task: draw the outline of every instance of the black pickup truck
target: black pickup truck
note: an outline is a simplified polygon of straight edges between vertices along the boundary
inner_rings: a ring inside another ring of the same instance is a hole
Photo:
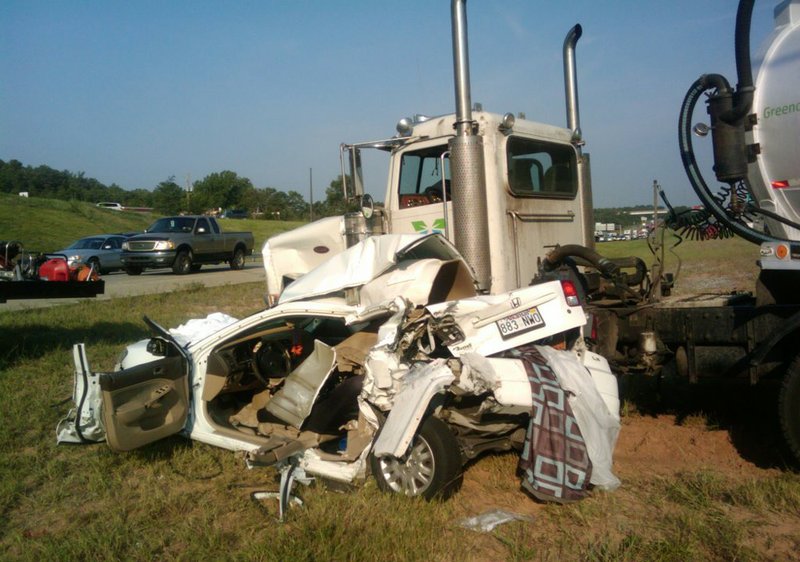
[[[131,237],[123,243],[121,259],[125,270],[129,275],[140,275],[145,269],[171,267],[175,274],[186,274],[200,269],[203,264],[216,264],[227,261],[232,269],[237,270],[244,267],[246,257],[252,253],[254,242],[253,234],[249,232],[222,232],[217,222],[213,217],[201,216],[173,216],[159,219],[141,234]]]

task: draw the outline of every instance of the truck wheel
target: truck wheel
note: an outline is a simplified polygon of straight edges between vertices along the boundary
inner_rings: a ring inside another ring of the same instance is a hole
[[[409,496],[421,496],[428,500],[436,498],[446,499],[459,489],[463,479],[461,458],[459,446],[452,432],[442,420],[429,416],[423,423],[412,441],[409,450],[404,457],[400,458],[388,456],[379,458],[370,456],[371,469],[379,488],[383,491],[403,494]]]
[[[790,364],[784,376],[779,395],[779,416],[782,432],[786,443],[796,462],[800,464],[800,356],[797,356]]]
[[[179,275],[184,275],[191,272],[192,264],[192,258],[191,253],[187,250],[182,250],[177,255],[172,267],[173,273]]]
[[[192,263],[190,268],[192,272],[196,272],[201,270],[202,266],[202,264],[194,263]]]
[[[244,268],[245,264],[245,251],[240,247],[234,250],[232,257],[229,263],[231,270],[240,270]]]
[[[129,266],[124,269],[127,274],[130,275],[135,276],[139,275],[143,272],[143,268],[135,266]]]

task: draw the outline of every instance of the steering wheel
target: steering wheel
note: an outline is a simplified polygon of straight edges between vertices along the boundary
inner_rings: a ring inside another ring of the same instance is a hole
[[[291,357],[287,348],[279,342],[260,342],[253,350],[254,355],[252,364],[254,373],[259,380],[266,386],[269,386],[269,379],[274,378],[282,378],[288,375],[291,370]]]
[[[443,193],[440,185],[436,184],[428,187],[424,190],[424,193],[431,203],[437,203],[443,201]]]

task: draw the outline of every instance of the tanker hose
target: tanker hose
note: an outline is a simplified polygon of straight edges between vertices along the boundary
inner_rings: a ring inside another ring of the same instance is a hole
[[[754,92],[750,51],[750,30],[754,0],[740,0],[737,11],[735,30],[735,57],[738,83],[734,100],[734,106],[728,111],[720,115],[720,119],[731,124],[745,117],[751,108]]]
[[[619,273],[619,267],[609,259],[604,257],[595,251],[584,246],[573,244],[570,245],[558,246],[546,255],[542,266],[545,271],[552,271],[562,263],[565,258],[574,256],[583,259],[597,269],[605,278],[613,278]]]
[[[693,151],[691,135],[691,121],[696,104],[706,91],[715,89],[720,93],[730,93],[730,87],[726,79],[719,74],[701,75],[688,90],[682,103],[679,119],[679,145],[682,162],[688,178],[693,188],[704,207],[722,223],[726,225],[736,234],[753,243],[760,244],[765,242],[788,241],[783,239],[770,236],[752,229],[730,217],[723,206],[712,194],[701,173]]]

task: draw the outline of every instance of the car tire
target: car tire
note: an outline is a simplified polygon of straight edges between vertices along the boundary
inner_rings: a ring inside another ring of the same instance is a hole
[[[800,466],[800,354],[788,365],[779,393],[778,405],[780,425],[785,442],[796,463]]]
[[[240,270],[244,268],[245,264],[245,252],[241,247],[237,247],[234,251],[231,259],[229,263],[231,270]]]
[[[141,267],[133,266],[129,266],[125,268],[125,272],[129,275],[133,276],[137,276],[141,274],[143,272],[143,268]]]
[[[379,489],[383,491],[428,499],[447,499],[460,488],[463,480],[462,465],[459,445],[446,423],[430,415],[422,424],[413,439],[405,456],[401,458],[386,456],[380,458],[370,455],[370,465]]]
[[[187,250],[182,250],[177,255],[173,263],[172,269],[174,274],[183,275],[190,273],[192,270],[192,259],[191,252]]]
[[[102,271],[100,262],[97,257],[93,257],[86,261],[85,265],[89,267],[98,274],[103,274],[104,272]]]

